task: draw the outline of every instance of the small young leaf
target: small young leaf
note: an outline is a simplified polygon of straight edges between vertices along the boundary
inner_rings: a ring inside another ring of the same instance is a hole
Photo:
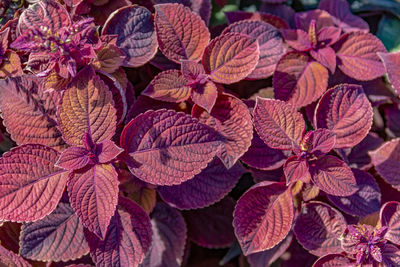
[[[159,110],[157,111],[149,111],[138,116],[126,125],[121,135],[121,147],[124,148],[130,157],[129,167],[132,173],[140,179],[149,183],[160,185],[176,185],[192,178],[208,165],[216,154],[223,138],[214,130],[210,127],[199,122],[190,116],[170,110]]]
[[[272,148],[284,150],[290,150],[299,145],[303,137],[305,129],[305,122],[301,114],[297,111],[295,107],[280,100],[257,98],[255,107],[253,111],[254,126],[258,134],[263,141]]]
[[[391,84],[397,93],[398,94],[400,95],[400,52],[394,53],[385,53],[377,52],[378,56],[380,57],[384,64],[386,71],[388,75],[388,78]]]
[[[326,204],[321,202],[314,201],[303,205],[302,210],[297,218],[293,229],[299,243],[311,253],[318,256],[322,256],[331,253],[338,253],[342,252],[341,243],[339,239],[346,229],[347,225],[346,220],[340,212]]]
[[[220,36],[211,41],[209,45],[205,49],[202,60],[202,63],[206,72],[214,82],[226,84],[231,84],[239,81],[245,78],[254,70],[258,63],[260,52],[257,40],[243,34],[235,33],[229,33]]]
[[[300,181],[309,182],[311,178],[310,176],[308,163],[306,159],[302,159],[295,155],[288,158],[283,166],[283,170],[286,178],[286,181],[287,185],[288,185],[297,181]]]
[[[60,157],[57,162],[56,165],[67,170],[76,170],[80,169],[84,167],[90,162],[91,162],[90,153],[86,148],[80,147],[69,147],[61,153]]]
[[[250,188],[239,200],[234,211],[234,217],[233,224],[235,229],[235,233],[238,239],[244,254],[247,255],[257,252],[263,251],[274,247],[286,237],[291,229],[294,217],[294,213],[293,200],[290,192],[283,183],[262,182]]]
[[[335,135],[331,130],[321,128],[319,129],[318,129],[307,132],[302,141],[302,145],[308,152],[313,154],[313,155],[318,157],[324,155],[328,153],[334,148],[336,140]]]
[[[316,29],[316,32],[320,31],[322,28],[327,27],[334,26],[333,17],[327,12],[323,10],[317,9],[316,9],[308,11],[295,13],[295,16],[296,28],[301,29],[307,32],[309,30],[310,24],[314,19],[316,23],[315,27]]]

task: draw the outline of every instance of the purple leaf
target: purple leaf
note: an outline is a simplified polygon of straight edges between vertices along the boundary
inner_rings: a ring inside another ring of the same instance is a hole
[[[191,95],[191,97],[194,103],[202,107],[210,113],[215,104],[218,96],[218,90],[216,85],[211,81],[205,81],[205,83],[199,84],[196,87],[192,88]]]
[[[355,193],[358,189],[357,185],[356,180],[351,170],[346,163],[334,156],[327,155],[319,159],[310,162],[310,170],[312,181],[322,190],[327,193],[331,195],[338,196],[349,196]]]
[[[400,264],[400,252],[399,248],[391,244],[387,244],[383,250],[382,253],[383,262],[384,262],[383,266],[399,266]]]
[[[153,239],[151,248],[143,262],[140,266],[143,267],[154,267],[165,266],[178,267],[182,265],[186,240],[186,233],[187,231],[185,222],[183,216],[176,210],[163,203],[158,203],[153,212],[151,222],[153,233]]]
[[[85,227],[102,239],[105,239],[107,228],[110,223],[110,219],[114,214],[118,199],[118,176],[113,166],[109,164],[103,164],[101,165],[89,166],[81,170],[73,172],[70,176],[68,182],[68,193],[72,207],[81,220]]]
[[[380,214],[380,221],[382,225],[382,227],[388,227],[388,230],[384,238],[392,242],[397,245],[400,245],[400,203],[398,202],[392,201],[384,204],[381,209]]]
[[[234,231],[232,225],[232,215],[235,203],[233,199],[229,197],[223,199],[219,202],[209,207],[202,209],[193,210],[184,212],[184,215],[188,230],[188,239],[201,246],[208,248],[224,248],[230,246],[235,241]]]
[[[157,188],[160,195],[163,200],[173,207],[186,210],[191,209],[203,208],[217,202],[227,195],[233,188],[245,170],[238,162],[228,170],[227,170],[220,160],[216,158],[208,164],[207,168],[206,168],[192,179],[179,185],[171,186],[162,186]]]
[[[333,19],[333,17],[327,12],[323,10],[315,9],[316,10],[312,10],[304,12],[300,12],[296,13],[295,17],[296,25],[298,29],[301,29],[307,32],[309,29],[310,24],[314,19],[316,23],[316,32],[319,32],[322,28],[327,27],[334,26]]]
[[[207,74],[209,74],[212,81],[225,84],[231,84],[239,81],[247,77],[257,66],[259,59],[260,52],[258,42],[257,40],[247,35],[236,33],[229,33],[227,34],[221,35],[210,42],[210,43],[206,48],[203,55],[202,63]]]
[[[259,10],[262,12],[266,12],[266,13],[275,15],[283,19],[288,23],[291,28],[295,28],[295,11],[291,6],[285,5],[277,5],[265,3],[262,3]]]
[[[283,45],[281,36],[279,30],[267,23],[262,21],[246,20],[244,21],[240,21],[230,25],[222,32],[222,34],[233,33],[239,33],[247,35],[257,40],[259,47],[260,52],[259,56],[259,60],[257,65],[253,72],[246,77],[249,79],[264,79],[272,75],[275,69],[276,64],[281,57],[285,52],[285,48]]]
[[[247,151],[251,144],[251,140],[253,136],[253,128],[251,115],[247,106],[242,101],[237,98],[227,94],[219,94],[218,98],[211,112],[209,113],[195,105],[192,110],[192,116],[199,119],[203,123],[208,125],[216,130],[225,138],[223,142],[224,146],[217,155],[222,161],[228,169],[233,166],[242,155]]]
[[[314,201],[303,205],[301,212],[298,216],[293,229],[297,239],[301,245],[305,248],[312,254],[320,256],[330,253],[338,253],[342,252],[341,243],[339,238],[344,232],[346,230],[347,224],[344,217],[340,212],[326,204],[321,202]]]
[[[287,44],[291,47],[298,51],[308,51],[312,48],[312,44],[309,37],[307,32],[300,29],[295,29],[297,30],[291,29],[284,29],[283,31],[282,29],[282,34]]]
[[[299,145],[303,137],[305,129],[305,123],[301,113],[298,112],[295,107],[282,101],[278,100],[260,98],[258,97],[256,101],[256,105],[253,111],[254,126],[259,136],[269,147],[284,150],[290,150]]]
[[[0,109],[4,123],[13,140],[19,145],[30,143],[35,143],[49,146],[58,150],[62,150],[67,146],[61,136],[61,132],[57,129],[56,114],[57,105],[60,98],[59,92],[45,93],[43,89],[40,85],[40,80],[31,75],[24,75],[24,76],[13,78],[8,78],[4,80],[0,80]]]
[[[84,167],[89,163],[91,162],[90,153],[86,148],[80,147],[69,147],[61,153],[60,157],[57,162],[56,166],[63,168],[67,170],[75,170],[80,169]]]
[[[120,197],[118,204],[118,208],[111,220],[105,236],[104,240],[99,239],[95,234],[85,230],[85,236],[89,244],[91,257],[98,267],[118,266],[138,266],[144,259],[150,248],[152,241],[152,232],[150,219],[145,211],[135,203],[129,199]]]
[[[379,211],[381,203],[381,193],[380,189],[373,176],[366,172],[356,169],[352,169],[354,176],[356,179],[358,189],[353,195],[346,197],[340,197],[336,196],[328,195],[329,200],[335,205],[343,211],[351,215],[362,217],[364,217],[375,212]]]
[[[128,123],[134,118],[144,112],[151,110],[169,109],[173,109],[177,106],[175,103],[156,100],[147,96],[143,95],[140,95],[137,100],[133,103],[128,111],[125,122]]]
[[[20,254],[29,259],[44,261],[64,261],[73,260],[81,257],[89,252],[89,246],[85,239],[84,234],[83,225],[69,204],[61,202],[53,212],[40,221],[31,223],[27,223],[23,225],[20,240]]]
[[[132,173],[140,179],[149,183],[160,185],[174,185],[179,184],[192,178],[208,165],[216,154],[223,138],[210,127],[203,124],[190,116],[170,110],[159,110],[157,111],[149,111],[138,116],[126,125],[121,135],[121,147],[124,148],[130,157],[129,167]]]
[[[400,139],[398,138],[385,143],[380,147],[376,150],[369,153],[371,157],[373,165],[374,165],[376,170],[379,174],[384,180],[395,188],[400,191]]]
[[[52,212],[56,207],[64,191],[67,180],[67,172],[54,166],[60,154],[53,149],[42,145],[33,144],[19,146],[4,154],[0,161],[0,220],[6,220],[22,222],[30,222],[39,220]]]
[[[385,116],[386,124],[386,131],[390,137],[399,137],[400,135],[400,126],[398,122],[400,118],[400,110],[398,105],[397,104],[393,104],[391,105],[387,105],[383,106],[383,108]]]
[[[235,208],[233,224],[235,229],[235,233],[241,246],[244,255],[248,255],[256,252],[260,252],[272,248],[281,242],[288,234],[292,225],[294,217],[294,213],[293,200],[290,192],[283,183],[262,182],[250,188],[239,200]]]
[[[398,94],[400,95],[400,52],[394,53],[388,53],[378,52],[377,55],[379,56],[383,63],[385,67],[386,72],[388,76],[389,81],[397,93]]]
[[[331,130],[321,128],[319,129],[314,130],[307,132],[307,133],[304,137],[301,144],[303,148],[303,149],[317,157],[324,155],[328,153],[334,148],[336,140],[335,135]]]
[[[116,125],[116,109],[113,107],[114,103],[111,92],[106,84],[95,73],[91,67],[87,67],[79,72],[72,82],[69,85],[68,89],[64,93],[60,104],[58,108],[58,122],[65,141],[71,145],[82,145],[82,136],[86,133],[91,134],[94,142],[98,143],[104,140],[110,140],[115,133]]]
[[[373,132],[370,132],[361,142],[351,149],[351,151],[347,156],[348,159],[351,165],[361,169],[365,169],[365,170],[369,169],[372,165],[371,160],[371,158],[368,152],[376,149],[381,146],[384,142],[384,140],[378,136],[378,135]]]
[[[336,55],[334,50],[330,47],[321,47],[323,48],[319,48],[310,51],[310,55],[318,62],[331,71],[331,73],[334,73],[336,68]],[[325,27],[323,30],[326,29]]]
[[[8,250],[2,246],[0,246],[0,265],[4,266],[17,267],[32,267],[32,265],[27,262],[27,261],[20,256],[9,250]]]
[[[371,128],[373,115],[371,105],[361,86],[353,84],[342,84],[334,87],[327,91],[320,100],[316,108],[316,113],[314,119],[314,124],[319,128],[326,128],[332,130],[336,135],[336,141],[335,148],[345,148],[355,146],[365,138]]]
[[[277,16],[271,14],[260,12],[249,12],[237,10],[238,11],[225,12],[226,18],[229,24],[232,24],[239,21],[246,20],[252,20],[263,21],[270,24],[278,29],[285,29],[289,28],[289,26],[287,22],[283,19]]]
[[[328,72],[326,68],[319,63],[312,60],[308,55],[298,52],[289,52],[282,57],[277,64],[273,78],[274,93],[276,98],[287,102],[291,104],[295,107],[302,107],[312,103],[320,97],[325,91],[328,85]]]
[[[355,265],[355,261],[352,260],[345,256],[341,254],[328,254],[318,259],[313,265],[313,267],[352,267]]]
[[[154,18],[158,41],[160,49],[167,58],[179,64],[181,59],[187,59],[196,61],[200,60],[204,50],[210,39],[210,34],[207,27],[202,19],[188,8],[180,4],[160,4],[155,6],[156,13]]]
[[[359,17],[352,14],[350,10],[349,3],[345,0],[321,0],[318,5],[318,9],[324,10],[330,13],[336,26],[340,28],[345,32],[358,31],[369,32],[369,26],[364,20]]]
[[[283,166],[283,170],[286,178],[286,184],[288,185],[297,181],[300,181],[309,182],[311,178],[310,176],[308,163],[306,159],[299,158],[299,157],[295,155],[288,158]]]
[[[363,81],[372,80],[383,75],[385,72],[384,66],[377,54],[379,52],[387,52],[382,42],[375,36],[369,33],[355,32],[344,34],[341,38],[334,46],[338,60],[337,64],[340,70],[344,72],[347,75],[355,79]]]
[[[123,149],[122,149],[117,146],[116,146],[114,142],[110,140],[105,140],[95,146],[97,159],[99,163],[106,163],[111,161],[116,158],[119,154],[123,152]]]

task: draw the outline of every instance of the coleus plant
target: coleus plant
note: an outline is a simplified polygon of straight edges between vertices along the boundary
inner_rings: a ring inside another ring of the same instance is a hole
[[[306,266],[400,266],[399,235],[400,143],[396,122],[400,115],[397,97],[399,90],[399,54],[388,51],[363,19],[352,14],[345,0],[321,0],[316,10],[295,12],[284,0],[264,0],[257,12],[237,11],[226,12],[227,25],[213,26],[210,0],[155,0],[151,1],[129,0],[31,0],[1,2],[0,11],[7,15],[0,22],[0,109],[4,127],[0,128],[0,148],[4,153],[0,159],[0,265],[11,266],[65,266],[214,266],[221,260],[214,255],[228,252],[222,261],[242,266],[246,260],[252,266],[268,266],[278,259],[282,266],[298,266],[298,257],[303,257]],[[222,8],[228,3],[217,0],[214,9]],[[290,260],[281,256],[287,251],[292,255]],[[10,149],[3,142],[15,145]]]

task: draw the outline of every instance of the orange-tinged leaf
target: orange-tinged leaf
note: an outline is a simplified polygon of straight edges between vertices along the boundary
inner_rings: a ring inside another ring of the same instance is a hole
[[[0,66],[0,78],[13,77],[19,76],[22,75],[21,61],[17,53],[10,51],[5,54],[7,55],[4,55],[8,58],[4,60],[3,61]]]

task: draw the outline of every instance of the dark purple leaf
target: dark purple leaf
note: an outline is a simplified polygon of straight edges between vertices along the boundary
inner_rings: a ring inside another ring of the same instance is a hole
[[[380,216],[380,221],[383,227],[388,227],[388,230],[384,238],[392,242],[397,245],[400,245],[400,203],[398,202],[392,201],[384,204],[381,209]]]
[[[398,94],[400,95],[400,52],[394,53],[385,53],[379,52],[377,53],[381,60],[382,60],[385,67],[386,73],[388,74],[388,78],[391,84],[397,93]]]
[[[249,168],[249,170],[255,183],[259,183],[264,181],[277,182],[284,181],[284,177],[283,168],[280,168],[272,170],[261,170],[253,168]]]
[[[389,267],[395,266],[399,266],[400,264],[400,252],[399,248],[391,244],[387,244],[383,250],[382,253],[383,262],[384,262],[383,266],[391,266]]]
[[[366,170],[372,166],[371,159],[370,155],[368,154],[369,152],[374,150],[381,146],[384,142],[385,141],[376,134],[377,133],[371,132],[361,141],[361,142],[351,149],[351,151],[347,156],[349,163],[350,161],[350,166],[354,166],[357,168],[364,169]]]
[[[288,23],[291,28],[295,28],[295,22],[294,18],[295,16],[295,12],[293,8],[287,5],[282,5],[284,4],[278,5],[270,4],[266,3],[262,3],[260,7],[259,11],[275,15],[283,19]]]

